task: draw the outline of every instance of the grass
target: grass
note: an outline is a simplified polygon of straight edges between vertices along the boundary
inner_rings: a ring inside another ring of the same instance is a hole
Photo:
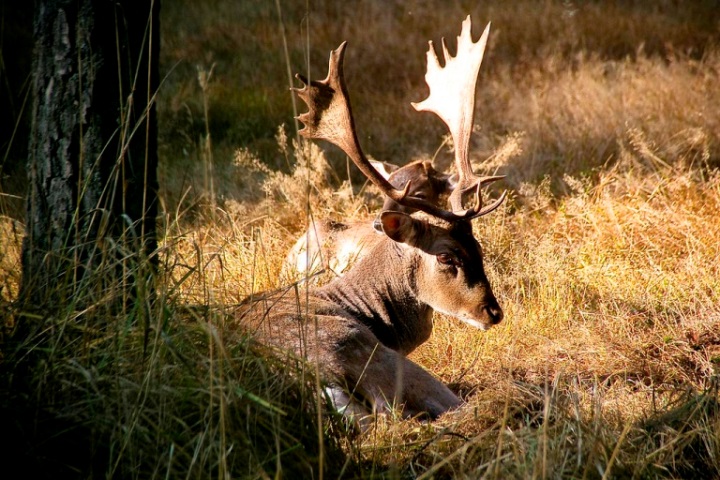
[[[292,70],[324,76],[328,50],[349,39],[346,74],[363,145],[374,156],[399,163],[435,155],[445,133],[435,118],[414,113],[408,103],[424,98],[424,51],[427,39],[456,36],[461,19],[470,12],[478,29],[492,19],[489,49],[481,70],[473,158],[479,171],[503,173],[512,196],[504,208],[474,223],[486,254],[486,269],[507,317],[502,324],[484,333],[437,314],[432,338],[411,356],[459,393],[468,404],[430,424],[382,415],[364,432],[351,432],[325,407],[309,367],[254,342],[234,326],[230,307],[251,293],[280,286],[281,260],[311,214],[317,218],[361,219],[380,206],[378,194],[349,172],[345,159],[327,145],[297,144],[276,3],[275,2],[165,2],[163,16],[163,60],[167,74],[161,101],[162,275],[156,297],[138,299],[138,307],[120,314],[100,302],[94,310],[44,317],[12,303],[17,293],[22,225],[0,202],[0,303],[4,324],[1,360],[4,455],[40,476],[212,477],[566,478],[710,478],[720,476],[720,417],[717,380],[720,367],[720,146],[718,12],[714,3],[626,2],[384,2],[365,0],[351,6],[319,1],[306,20],[304,2],[280,3]],[[452,153],[443,146],[435,161],[446,166]],[[21,324],[30,333],[20,342],[10,333]],[[206,178],[209,157],[213,168],[212,199]],[[197,73],[212,71],[211,79],[201,86]],[[305,48],[309,21],[310,54]]]

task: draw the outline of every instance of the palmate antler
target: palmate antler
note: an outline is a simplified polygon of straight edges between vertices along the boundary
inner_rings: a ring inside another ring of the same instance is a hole
[[[456,137],[456,130],[466,137],[464,152],[465,165],[459,162],[457,153],[459,177],[459,201],[454,200],[455,192],[451,195],[452,211],[445,210],[428,201],[408,195],[411,186],[409,181],[402,190],[395,189],[372,165],[362,151],[357,136],[348,95],[344,80],[343,63],[346,41],[331,52],[327,78],[319,81],[309,81],[301,75],[295,75],[303,84],[303,88],[292,88],[308,106],[309,111],[297,117],[305,126],[298,132],[307,138],[323,139],[333,143],[344,151],[365,175],[387,196],[401,205],[423,211],[434,216],[450,221],[467,220],[489,213],[500,205],[505,197],[505,192],[498,200],[488,207],[482,208],[480,190],[482,185],[504,177],[486,177],[478,178],[473,175],[467,154],[474,107],[474,86],[479,60],[472,81],[471,90],[465,89],[457,102],[464,111],[459,117],[468,120],[468,129],[452,127],[456,123],[446,110],[434,108],[437,96],[428,98],[423,104],[427,103],[428,107],[423,109],[436,112],[447,123],[456,144],[456,152],[464,137]],[[462,194],[477,185],[476,205],[472,209],[462,210]],[[467,107],[463,105],[463,98],[467,99],[468,91],[471,104],[468,118]],[[466,29],[469,38],[469,17],[463,24],[463,33]],[[436,67],[433,71],[442,72],[433,51]],[[428,75],[431,75],[429,51],[428,56]],[[482,60],[483,43],[479,59]],[[445,49],[446,59],[451,58]],[[452,120],[446,121],[444,115]]]
[[[473,217],[482,216],[496,209],[505,200],[506,192],[494,203],[482,209],[480,191],[483,185],[504,178],[503,176],[479,177],[473,173],[469,157],[469,147],[473,124],[475,105],[475,91],[479,68],[482,62],[490,27],[489,22],[478,42],[473,42],[471,34],[471,19],[469,14],[462,24],[461,34],[457,38],[457,53],[455,57],[450,54],[443,37],[442,45],[445,67],[440,66],[433,42],[429,40],[429,48],[427,52],[427,70],[425,78],[430,90],[429,97],[421,102],[411,104],[416,110],[432,112],[439,116],[447,126],[451,134],[455,150],[455,162],[459,177],[458,184],[449,199],[451,207],[457,214],[463,211],[463,195],[471,190],[476,189],[476,204],[464,214]]]
[[[327,77],[320,81],[308,81],[303,75],[295,74],[297,78],[303,83],[304,87],[291,89],[309,106],[309,111],[297,117],[305,126],[298,132],[306,138],[323,139],[329,141],[343,150],[353,161],[363,173],[387,195],[394,200],[398,201],[406,196],[408,186],[403,190],[396,190],[372,165],[363,153],[358,141],[349,99],[344,80],[343,66],[344,54],[347,42],[343,42],[337,49],[331,52]]]

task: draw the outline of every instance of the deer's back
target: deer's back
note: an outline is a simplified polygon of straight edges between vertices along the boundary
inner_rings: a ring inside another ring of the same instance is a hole
[[[258,298],[248,299],[240,305],[238,313],[240,324],[257,340],[264,344],[276,347],[280,350],[289,352],[301,358],[306,358],[312,362],[319,361],[326,373],[341,377],[348,377],[348,365],[339,365],[337,359],[337,351],[349,347],[364,349],[371,348],[379,342],[368,328],[354,318],[335,303],[311,294],[307,297],[304,291],[293,289],[284,289],[264,294]]]
[[[288,254],[283,265],[282,278],[287,281],[296,281],[316,273],[324,269],[338,276],[343,274],[376,245],[382,237],[372,227],[370,220],[351,222],[339,222],[327,220],[314,222],[310,225],[306,233],[299,238]]]

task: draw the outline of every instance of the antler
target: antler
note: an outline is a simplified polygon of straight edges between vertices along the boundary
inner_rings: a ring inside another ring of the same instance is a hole
[[[343,67],[344,52],[347,42],[343,42],[337,49],[331,52],[327,78],[319,81],[309,81],[302,75],[296,73],[296,77],[304,84],[303,88],[291,88],[308,105],[309,111],[301,114],[297,117],[305,126],[298,132],[307,138],[323,139],[333,143],[344,151],[365,175],[387,196],[401,205],[424,212],[449,221],[464,219],[465,215],[459,216],[452,212],[442,209],[428,201],[408,195],[411,185],[409,181],[402,190],[395,189],[371,164],[361,149],[357,136],[348,95],[344,80]]]
[[[307,138],[323,139],[333,143],[344,151],[365,175],[386,195],[398,203],[414,209],[422,210],[442,218],[447,218],[449,213],[422,199],[408,196],[410,185],[409,181],[402,190],[395,189],[372,165],[363,152],[358,141],[348,93],[344,81],[343,63],[345,49],[347,42],[343,42],[337,49],[331,51],[327,77],[320,81],[309,81],[303,76],[297,73],[296,77],[305,85],[301,88],[292,88],[308,106],[309,111],[297,117],[305,126],[298,132]]]
[[[442,46],[445,66],[441,67],[436,54],[433,42],[429,40],[429,48],[427,52],[427,71],[425,78],[430,90],[428,98],[421,102],[411,104],[418,111],[428,111],[437,114],[449,128],[455,148],[455,162],[459,177],[458,184],[449,199],[451,207],[456,214],[468,218],[473,218],[487,214],[496,209],[505,199],[506,191],[492,205],[482,208],[481,189],[484,185],[505,177],[502,176],[480,177],[473,173],[469,158],[469,145],[473,124],[475,104],[475,91],[478,72],[483,58],[490,27],[489,22],[478,42],[472,42],[470,15],[462,23],[461,35],[457,37],[457,53],[455,57],[450,54],[443,37]],[[475,206],[467,210],[463,210],[463,196],[472,189],[476,190]]]
[[[408,195],[411,185],[409,181],[402,190],[394,188],[371,164],[361,149],[357,136],[348,93],[344,82],[343,63],[345,49],[347,42],[343,42],[337,49],[331,51],[327,78],[319,81],[311,81],[299,74],[295,75],[303,84],[303,88],[291,88],[308,105],[309,111],[301,114],[297,117],[305,126],[298,132],[307,138],[327,140],[342,149],[366,176],[387,196],[399,204],[409,208],[423,211],[431,215],[450,221],[467,220],[490,212],[498,207],[506,197],[504,193],[497,202],[483,209],[480,194],[480,189],[482,185],[504,177],[484,177],[477,182],[477,200],[475,209],[462,210],[462,203],[458,209],[452,203],[454,211],[447,211],[426,200]],[[466,183],[467,174],[460,177],[458,188],[469,190]],[[472,127],[472,113],[469,120]]]
[[[301,88],[292,88],[309,107],[309,111],[297,117],[305,126],[298,132],[307,138],[323,139],[333,143],[344,151],[353,161],[363,173],[387,195],[394,199],[399,199],[406,195],[407,185],[405,190],[396,190],[370,163],[363,153],[358,141],[350,104],[344,80],[343,66],[344,54],[347,42],[343,42],[336,50],[331,51],[327,78],[320,81],[308,81],[303,75],[295,74],[297,78],[305,85]]]

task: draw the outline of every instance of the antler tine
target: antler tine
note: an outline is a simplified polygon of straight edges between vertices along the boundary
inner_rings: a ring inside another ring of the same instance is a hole
[[[430,90],[429,96],[421,102],[411,104],[418,111],[427,111],[436,113],[447,126],[453,139],[455,150],[455,162],[458,173],[458,183],[449,200],[454,213],[465,218],[472,218],[486,214],[500,206],[494,204],[492,209],[483,209],[480,197],[480,186],[503,177],[478,177],[473,173],[469,158],[469,147],[473,124],[475,104],[475,90],[479,68],[482,62],[490,28],[489,22],[478,42],[473,42],[471,32],[471,19],[469,14],[462,24],[461,32],[457,39],[457,53],[455,57],[450,54],[444,38],[441,42],[445,64],[444,68],[440,65],[433,42],[429,41],[429,48],[427,52],[427,71],[425,78]],[[476,205],[468,210],[463,210],[463,195],[477,186]]]
[[[492,176],[490,177],[482,177],[477,181],[476,192],[476,202],[474,207],[468,210],[467,216],[470,218],[476,218],[487,214],[498,208],[504,201],[507,195],[506,189],[497,200],[484,208],[481,196],[481,189],[486,184],[505,178],[505,176]]]
[[[370,180],[386,195],[401,205],[428,213],[437,217],[450,221],[467,218],[474,213],[469,210],[461,215],[440,208],[430,202],[416,197],[408,196],[410,182],[401,190],[394,188],[372,165],[362,151],[357,136],[348,93],[344,82],[343,65],[346,42],[343,42],[339,47],[331,52],[327,77],[321,81],[309,80],[301,75],[295,75],[303,84],[302,88],[291,88],[308,106],[309,110],[297,117],[305,126],[298,132],[307,138],[327,140],[342,149],[366,176]]]

